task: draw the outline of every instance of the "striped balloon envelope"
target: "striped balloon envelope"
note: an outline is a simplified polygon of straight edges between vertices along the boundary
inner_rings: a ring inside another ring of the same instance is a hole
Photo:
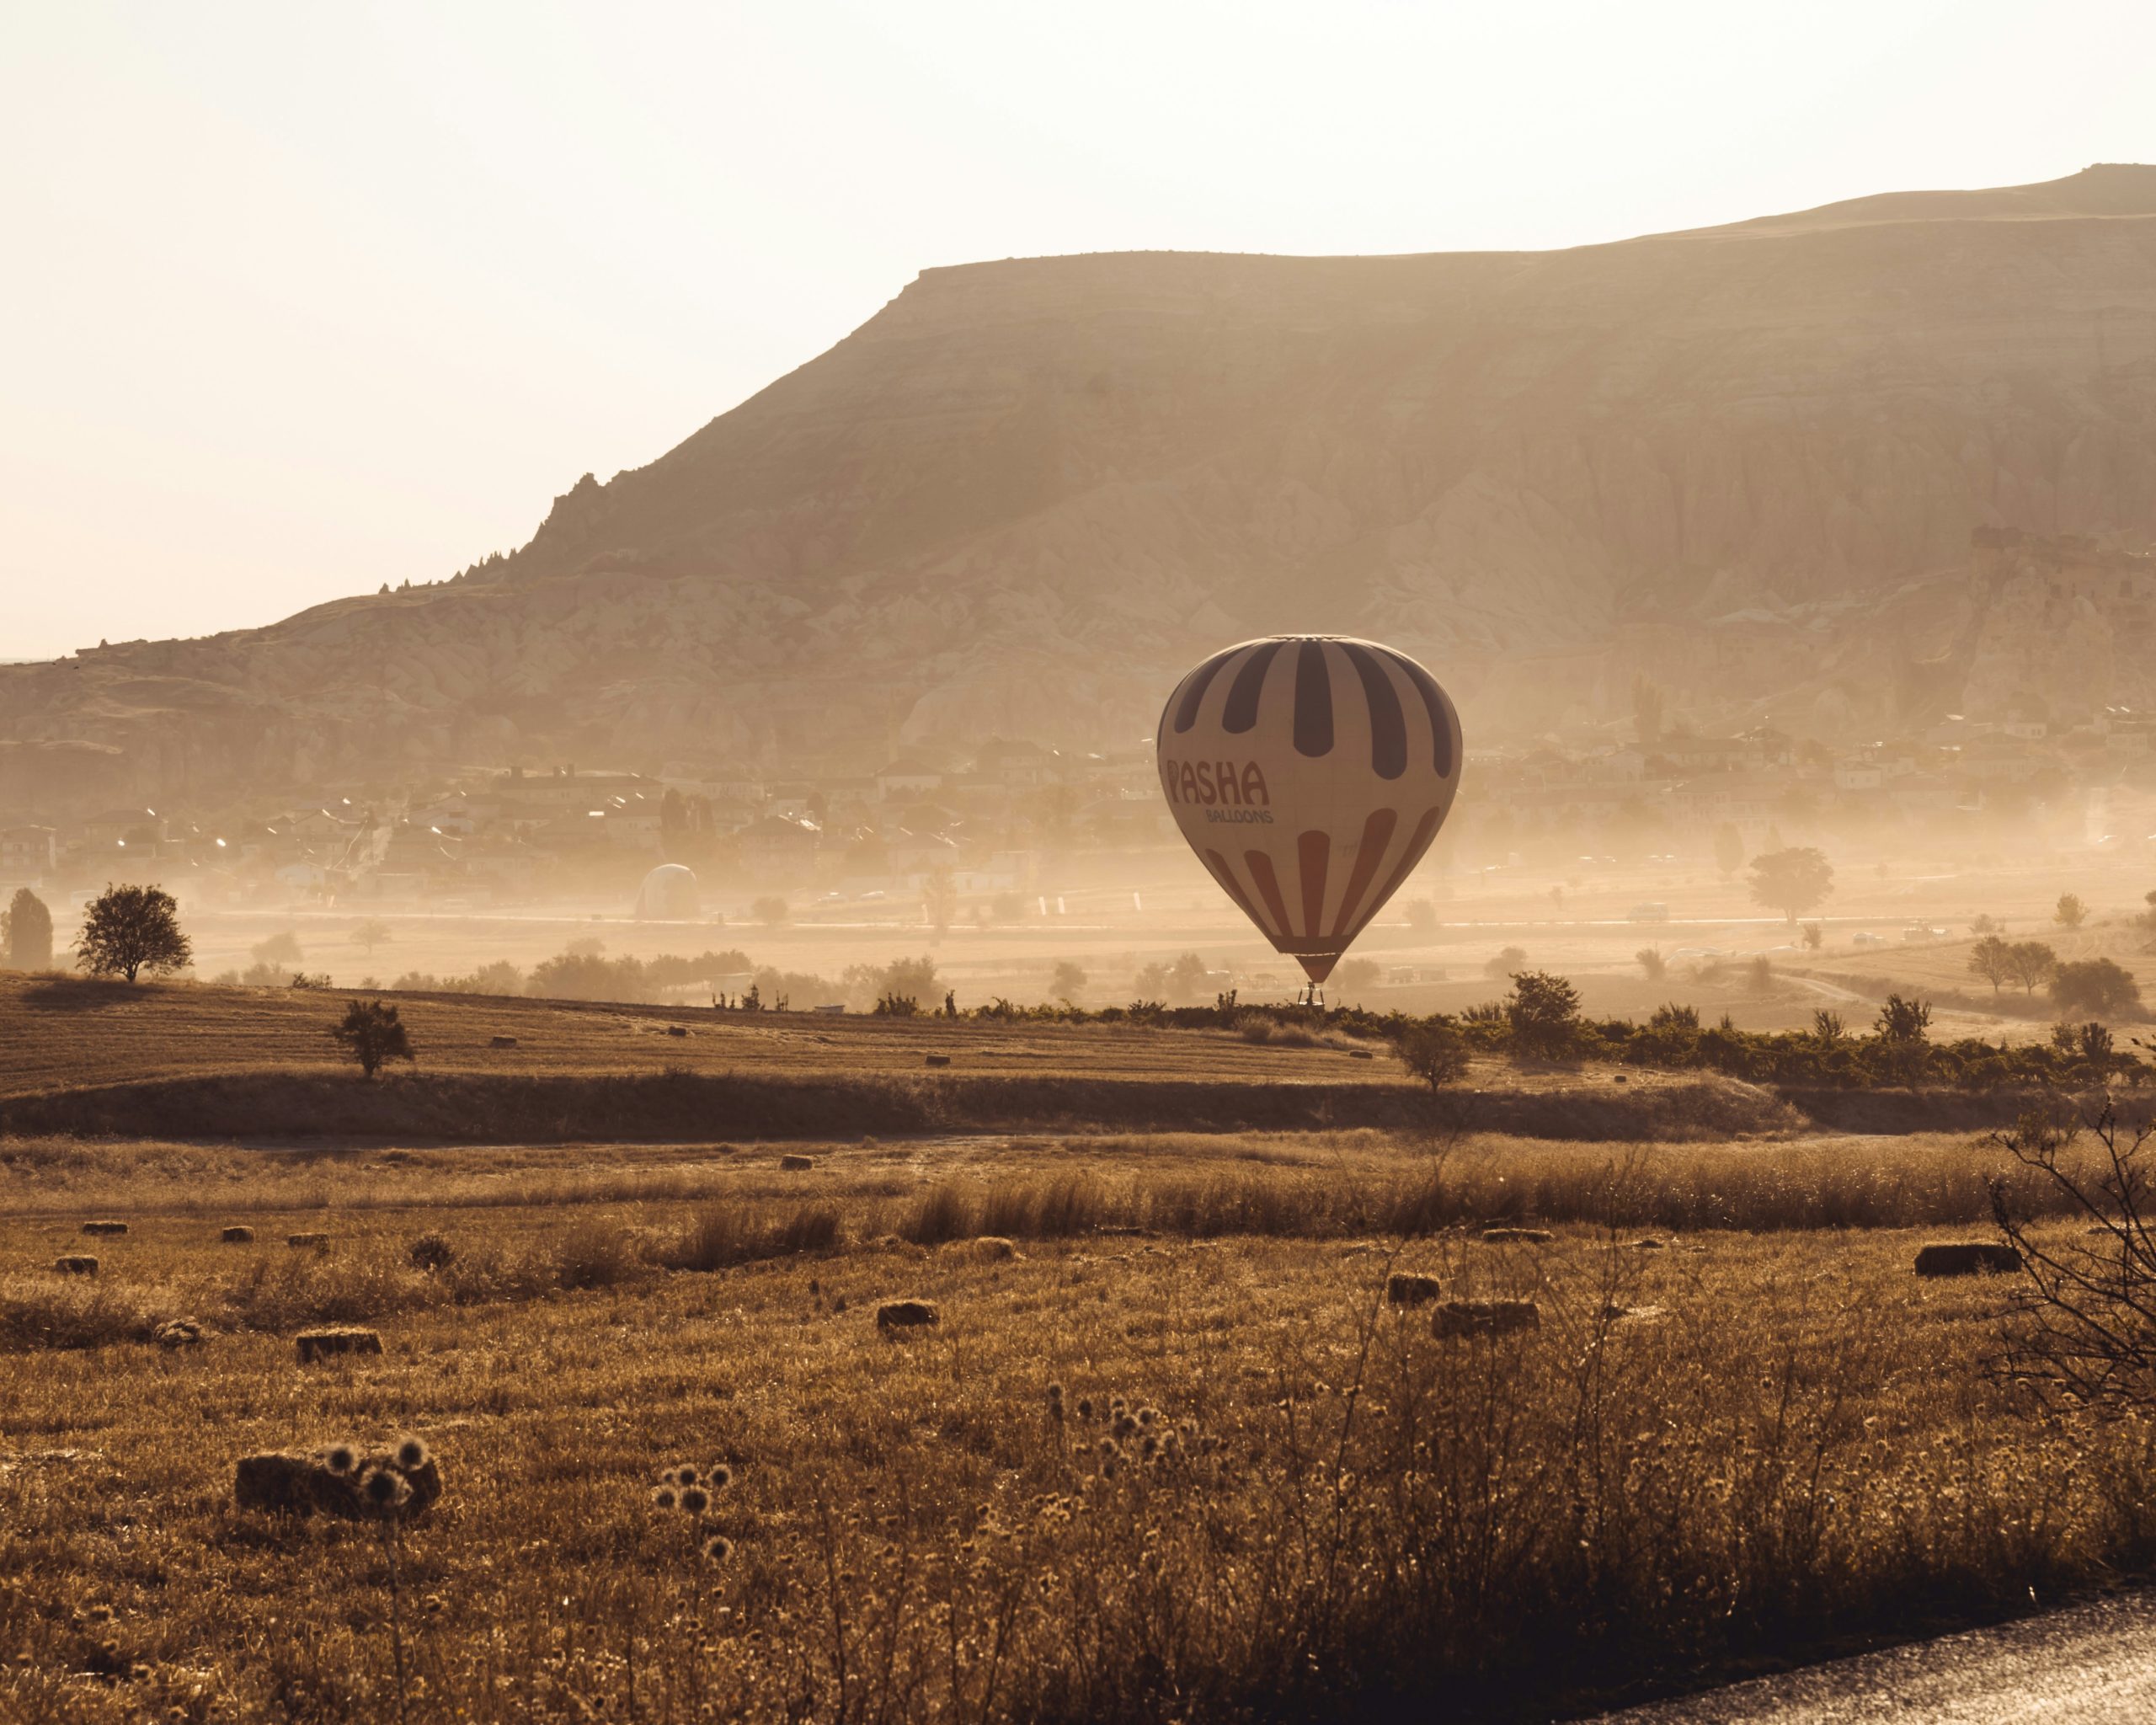
[[[1454,705],[1429,672],[1409,655],[1381,644],[1344,637],[1285,636],[1247,642],[1214,654],[1186,675],[1166,703],[1155,741],[1162,788],[1182,834],[1220,886],[1281,953],[1297,959],[1314,984],[1324,982],[1338,959],[1424,856],[1449,810],[1459,782],[1463,742]]]

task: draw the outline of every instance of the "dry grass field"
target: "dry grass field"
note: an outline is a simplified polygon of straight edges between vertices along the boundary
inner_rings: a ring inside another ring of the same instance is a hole
[[[1422,1118],[1424,1100],[1383,1043],[1277,1027],[1259,1041],[1232,1030],[699,1010],[461,996],[398,996],[419,1060],[371,1085],[362,1081],[328,1033],[350,996],[338,991],[0,976],[0,1130],[262,1139],[371,1136],[472,1142],[714,1139],[990,1130],[1403,1125]],[[1630,1074],[1486,1061],[1474,1077],[1479,1124],[1540,1136],[1724,1136],[1801,1124],[1783,1103],[1753,1087],[1697,1073],[1643,1071]]]
[[[1991,1372],[2012,1279],[1918,1280],[1908,1266],[1924,1239],[1978,1236],[1998,1148],[1946,1135],[1701,1146],[1426,1140],[1355,1132],[804,1145],[686,1146],[248,1149],[171,1142],[0,1141],[0,1717],[43,1720],[1104,1720],[1543,1717],[1757,1662],[2022,1609],[2147,1562],[2147,1429],[2038,1419]],[[239,1455],[408,1434],[432,1446],[446,1491],[425,1519],[390,1528],[234,1507]],[[1447,1298],[1534,1300],[1538,1329],[1451,1338],[1383,1290],[1401,1271],[1436,1276]],[[294,1335],[323,1322],[371,1327],[384,1351],[299,1364]],[[661,1471],[685,1462],[730,1473],[696,1514],[654,1501]],[[881,1301],[934,1301],[933,1327],[880,1328]],[[1489,1221],[1540,1224],[1551,1238],[1484,1242]],[[62,1277],[53,1260],[88,1250],[99,1274]]]
[[[967,1074],[1134,1080],[1188,1077],[1213,1081],[1398,1081],[1397,1066],[1353,1055],[1343,1037],[1309,1046],[1253,1044],[1230,1034],[1196,1035],[1118,1025],[1068,1025],[762,1012],[446,995],[395,996],[426,1071],[511,1076],[731,1072],[777,1076],[920,1073],[930,1052],[947,1056]],[[343,1012],[348,992],[170,983],[136,985],[66,977],[0,976],[0,1097],[122,1081],[266,1069],[350,1071],[349,1060],[327,1033]]]

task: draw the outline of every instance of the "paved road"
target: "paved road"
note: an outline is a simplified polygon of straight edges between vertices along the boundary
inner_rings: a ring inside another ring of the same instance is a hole
[[[1873,1721],[1908,1725],[2143,1725],[2156,1719],[2156,1595],[2140,1594],[2097,1601],[2029,1620],[1875,1653],[1604,1717],[1604,1725],[1870,1725]]]

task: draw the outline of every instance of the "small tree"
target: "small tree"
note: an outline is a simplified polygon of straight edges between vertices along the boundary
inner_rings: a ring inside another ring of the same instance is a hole
[[[767,927],[776,928],[784,924],[787,918],[788,908],[784,898],[776,895],[766,895],[755,899],[750,906],[753,916]]]
[[[2007,950],[2012,978],[2024,986],[2025,994],[2032,994],[2034,987],[2047,980],[2057,966],[2057,953],[2047,943],[2036,941],[2011,943]]]
[[[1454,1022],[1442,1015],[1434,1015],[1429,1018],[1410,1024],[1401,1035],[1395,1051],[1411,1075],[1429,1087],[1433,1094],[1465,1076],[1471,1054],[1468,1044]]]
[[[1929,1002],[1907,999],[1898,994],[1891,994],[1878,1014],[1875,1027],[1880,1039],[1890,1044],[1906,1047],[1927,1041],[1932,1009]]]
[[[1486,962],[1482,968],[1484,975],[1494,980],[1511,975],[1524,965],[1528,956],[1524,948],[1508,944]]]
[[[1829,1008],[1819,1007],[1814,1009],[1812,1016],[1813,1035],[1822,1043],[1831,1044],[1838,1043],[1847,1032],[1842,1013]]]
[[[296,933],[289,930],[280,932],[254,944],[250,949],[250,955],[258,964],[282,967],[298,965],[303,960],[303,952]]]
[[[2111,959],[2099,959],[2057,964],[2052,975],[2049,991],[2063,1016],[2113,1016],[2140,1005],[2140,988],[2131,975]]]
[[[2084,901],[2076,894],[2069,892],[2061,895],[2055,905],[2053,918],[2059,926],[2069,931],[2078,929],[2087,918],[2088,910]]]
[[[1089,979],[1086,971],[1074,961],[1059,961],[1054,968],[1049,984],[1050,996],[1070,1005],[1085,991]]]
[[[5,924],[8,967],[22,972],[50,969],[52,962],[52,921],[49,909],[28,887],[17,889],[6,912],[0,918]]]
[[[1638,950],[1635,956],[1636,961],[1642,969],[1646,980],[1654,983],[1663,980],[1667,969],[1666,960],[1657,948],[1647,948]]]
[[[1348,960],[1340,965],[1337,975],[1338,991],[1343,994],[1359,994],[1376,985],[1380,979],[1380,966],[1374,960],[1359,958]]]
[[[1513,991],[1504,1004],[1504,1012],[1516,1043],[1531,1052],[1554,1056],[1570,1050],[1579,1028],[1579,998],[1576,987],[1566,978],[1543,970],[1514,974]]]
[[[1823,946],[1823,927],[1817,921],[1803,924],[1801,930],[1801,941],[1805,949],[1812,952],[1819,951]]]
[[[371,1081],[387,1060],[415,1060],[416,1057],[397,1007],[376,1001],[350,1001],[343,1020],[330,1028],[329,1034],[345,1047],[349,1054],[360,1065],[365,1077]]]
[[[1792,925],[1799,915],[1815,907],[1833,892],[1833,870],[1822,852],[1812,846],[1795,846],[1764,853],[1751,863],[1750,895],[1755,903],[1782,911]]]
[[[356,925],[350,934],[352,942],[363,947],[370,959],[373,956],[376,948],[382,944],[390,943],[393,938],[392,932],[387,924],[377,919],[366,919]]]
[[[1202,1001],[1208,985],[1208,973],[1203,958],[1195,952],[1187,952],[1178,957],[1168,974],[1168,996],[1171,1004],[1189,1005]]]
[[[1733,823],[1724,822],[1716,827],[1712,839],[1716,867],[1726,878],[1732,877],[1743,864],[1745,845],[1740,830]]]
[[[1987,935],[1971,948],[1967,966],[1970,972],[1989,981],[1996,994],[2004,981],[2014,979],[2015,974],[2011,947],[1996,933]]]
[[[83,926],[74,944],[78,966],[92,975],[120,975],[132,984],[141,973],[167,974],[185,969],[191,962],[191,943],[179,926],[177,902],[157,886],[111,885],[87,908]]]

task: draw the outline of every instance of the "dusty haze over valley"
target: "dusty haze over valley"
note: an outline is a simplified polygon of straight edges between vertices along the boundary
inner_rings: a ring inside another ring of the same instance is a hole
[[[58,814],[126,800],[224,801],[237,792],[578,759],[654,772],[669,761],[745,761],[772,772],[873,769],[902,750],[1018,737],[1080,751],[1128,746],[1149,730],[1166,682],[1198,653],[1280,626],[1356,633],[1397,642],[1445,671],[1478,743],[1589,729],[1627,718],[1638,676],[1665,690],[1670,718],[1726,730],[1764,723],[1832,743],[1966,716],[2084,720],[2104,705],[2149,705],[2156,458],[2156,168],[2101,164],[2056,182],[1988,191],[1891,194],[1727,227],[1550,253],[1323,259],[1134,253],[931,268],[851,336],[644,467],[568,488],[524,547],[440,582],[385,569],[385,587],[259,629],[187,642],[113,642],[52,664],[0,669],[0,798]]]
[[[2156,13],[2130,0],[1422,7],[1389,0],[759,4],[84,0],[13,19],[0,67],[0,339],[13,339],[0,398],[0,1725],[1339,1725],[2156,1719],[2156,167],[2145,116]]]

